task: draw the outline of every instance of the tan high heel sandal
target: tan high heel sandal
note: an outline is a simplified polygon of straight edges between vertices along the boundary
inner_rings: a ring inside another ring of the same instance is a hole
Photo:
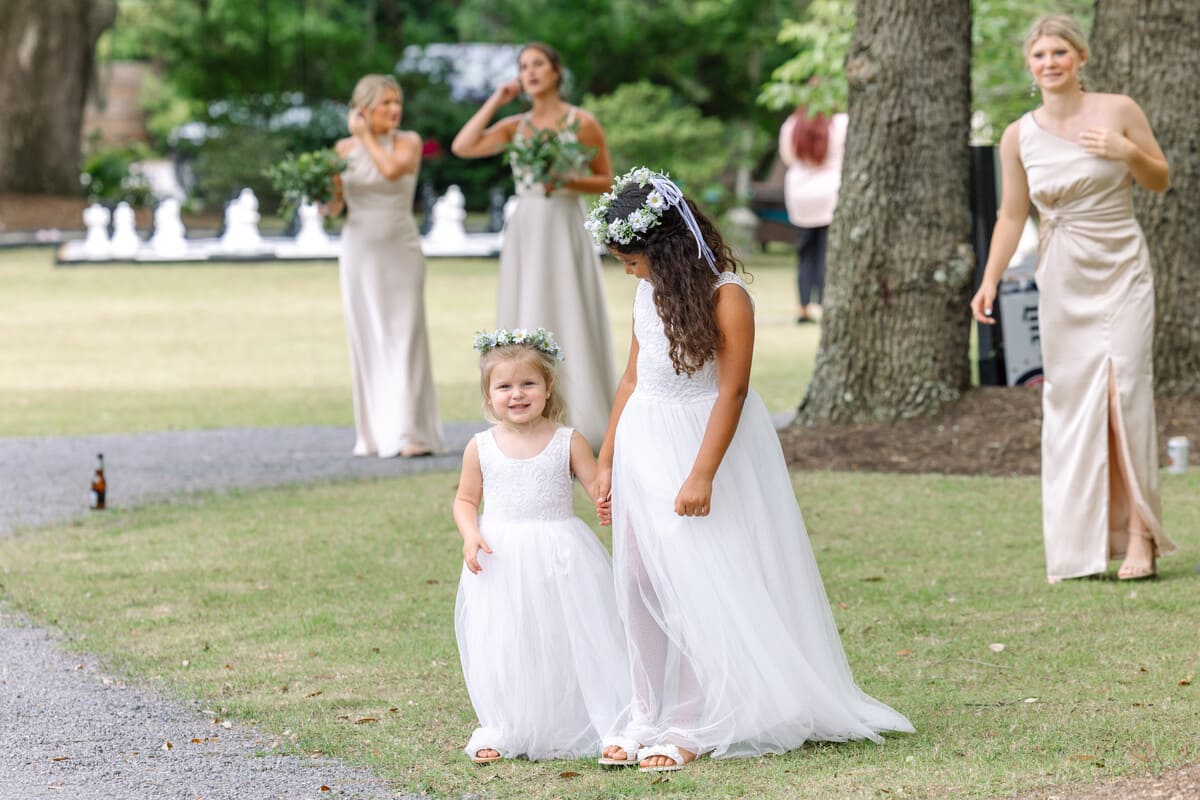
[[[1128,533],[1130,538],[1141,537],[1149,543],[1150,553],[1150,566],[1128,567],[1124,562],[1117,572],[1118,580],[1140,580],[1156,577],[1156,547],[1154,534],[1150,531],[1146,530],[1139,531],[1130,529]],[[1128,551],[1125,558],[1128,559]]]

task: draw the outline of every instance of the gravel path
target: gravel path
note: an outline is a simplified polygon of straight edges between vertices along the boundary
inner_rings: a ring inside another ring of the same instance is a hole
[[[64,651],[59,633],[32,625],[0,607],[0,800],[70,797],[74,800],[263,800],[313,798],[394,798],[394,792],[375,775],[329,760],[271,755],[271,742],[247,725],[217,723],[211,711],[162,696],[152,688],[127,685],[94,658]],[[453,424],[446,427],[450,454],[420,459],[366,459],[349,456],[354,434],[350,428],[247,429],[94,436],[0,439],[0,537],[87,514],[89,485],[97,451],[105,454],[109,507],[130,507],[198,491],[301,483],[344,478],[386,476],[457,467],[463,445],[482,424]]]

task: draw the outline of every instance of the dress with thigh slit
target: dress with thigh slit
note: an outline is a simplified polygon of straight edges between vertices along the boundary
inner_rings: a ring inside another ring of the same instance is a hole
[[[1030,197],[1040,216],[1039,258],[1036,277],[1039,291],[1039,322],[1044,372],[1041,470],[1044,538],[1048,577],[1053,580],[1104,573],[1110,560],[1124,557],[1131,511],[1126,498],[1130,495],[1147,530],[1153,533],[1159,555],[1177,549],[1162,528],[1152,368],[1154,286],[1145,239],[1133,212],[1131,175],[1124,163],[1091,155],[1079,145],[1041,129],[1030,112],[1019,123],[1020,156],[1027,175]]]

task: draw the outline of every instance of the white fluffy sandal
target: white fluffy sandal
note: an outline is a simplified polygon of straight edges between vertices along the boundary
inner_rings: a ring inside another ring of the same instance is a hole
[[[597,763],[603,766],[633,766],[638,764],[641,744],[635,740],[623,737],[613,737],[602,740],[602,754]],[[603,755],[610,747],[617,747],[625,752],[626,758],[622,760],[608,757]]]
[[[673,764],[657,766],[639,766],[639,772],[667,772],[680,770],[687,761],[678,747],[674,745],[656,745],[642,748],[637,755],[638,763],[654,756],[663,756],[674,760]]]

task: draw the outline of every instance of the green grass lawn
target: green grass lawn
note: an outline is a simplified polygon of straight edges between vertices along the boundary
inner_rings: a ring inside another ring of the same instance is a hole
[[[99,654],[118,669],[166,686],[169,692],[202,699],[222,716],[254,722],[283,751],[326,754],[369,767],[404,789],[452,799],[471,791],[487,797],[541,798],[574,797],[949,798],[989,797],[1037,787],[1150,772],[1195,758],[1198,657],[1195,616],[1196,539],[1183,534],[1200,529],[1200,473],[1164,477],[1165,523],[1185,544],[1184,553],[1160,563],[1161,579],[1134,584],[1090,579],[1049,586],[1044,582],[1036,479],[799,473],[795,482],[850,662],[863,689],[910,715],[919,732],[886,742],[812,745],[781,757],[717,762],[706,759],[660,783],[635,771],[605,772],[590,762],[508,763],[476,768],[460,752],[474,724],[453,641],[452,612],[460,563],[458,539],[448,511],[457,475],[441,472],[401,479],[201,496],[169,505],[94,515],[77,523],[0,541],[0,591],[8,603],[66,631],[75,647]]]
[[[350,376],[336,266],[333,262],[296,264],[98,265],[54,268],[49,249],[0,250],[0,382],[0,436],[77,434],[242,426],[351,425]],[[427,288],[428,316],[440,409],[444,420],[474,420],[480,417],[476,355],[470,346],[473,332],[494,327],[496,261],[430,259]],[[772,410],[792,409],[799,401],[812,371],[818,327],[793,325],[794,271],[789,253],[757,256],[751,264],[758,323],[753,382]],[[609,259],[604,268],[618,366],[622,369],[627,357],[634,281]]]
[[[222,715],[255,723],[281,751],[327,754],[370,767],[402,788],[443,797],[561,797],[964,798],[1149,772],[1194,759],[1197,748],[1195,581],[1200,473],[1164,477],[1165,522],[1186,550],[1161,564],[1161,580],[1136,584],[1084,579],[1050,587],[1044,583],[1037,479],[799,473],[794,479],[850,661],[863,688],[911,717],[919,733],[874,744],[815,745],[781,757],[696,764],[660,782],[635,772],[605,772],[588,762],[504,763],[480,770],[460,753],[473,724],[453,642],[452,613],[461,550],[449,512],[457,475],[442,472],[398,479],[193,496],[176,503],[106,513],[0,540],[0,600],[68,633],[72,646],[98,654],[116,669],[209,704]],[[0,250],[0,436],[112,432],[253,425],[350,424],[349,379],[336,270],[332,264],[52,267],[49,250]],[[496,262],[430,260],[427,298],[441,411],[447,421],[479,418],[473,331],[493,325]],[[773,411],[795,406],[811,373],[818,327],[795,327],[792,257],[784,251],[751,262],[758,323],[753,381]],[[609,261],[604,268],[619,364],[625,363],[634,281]]]

